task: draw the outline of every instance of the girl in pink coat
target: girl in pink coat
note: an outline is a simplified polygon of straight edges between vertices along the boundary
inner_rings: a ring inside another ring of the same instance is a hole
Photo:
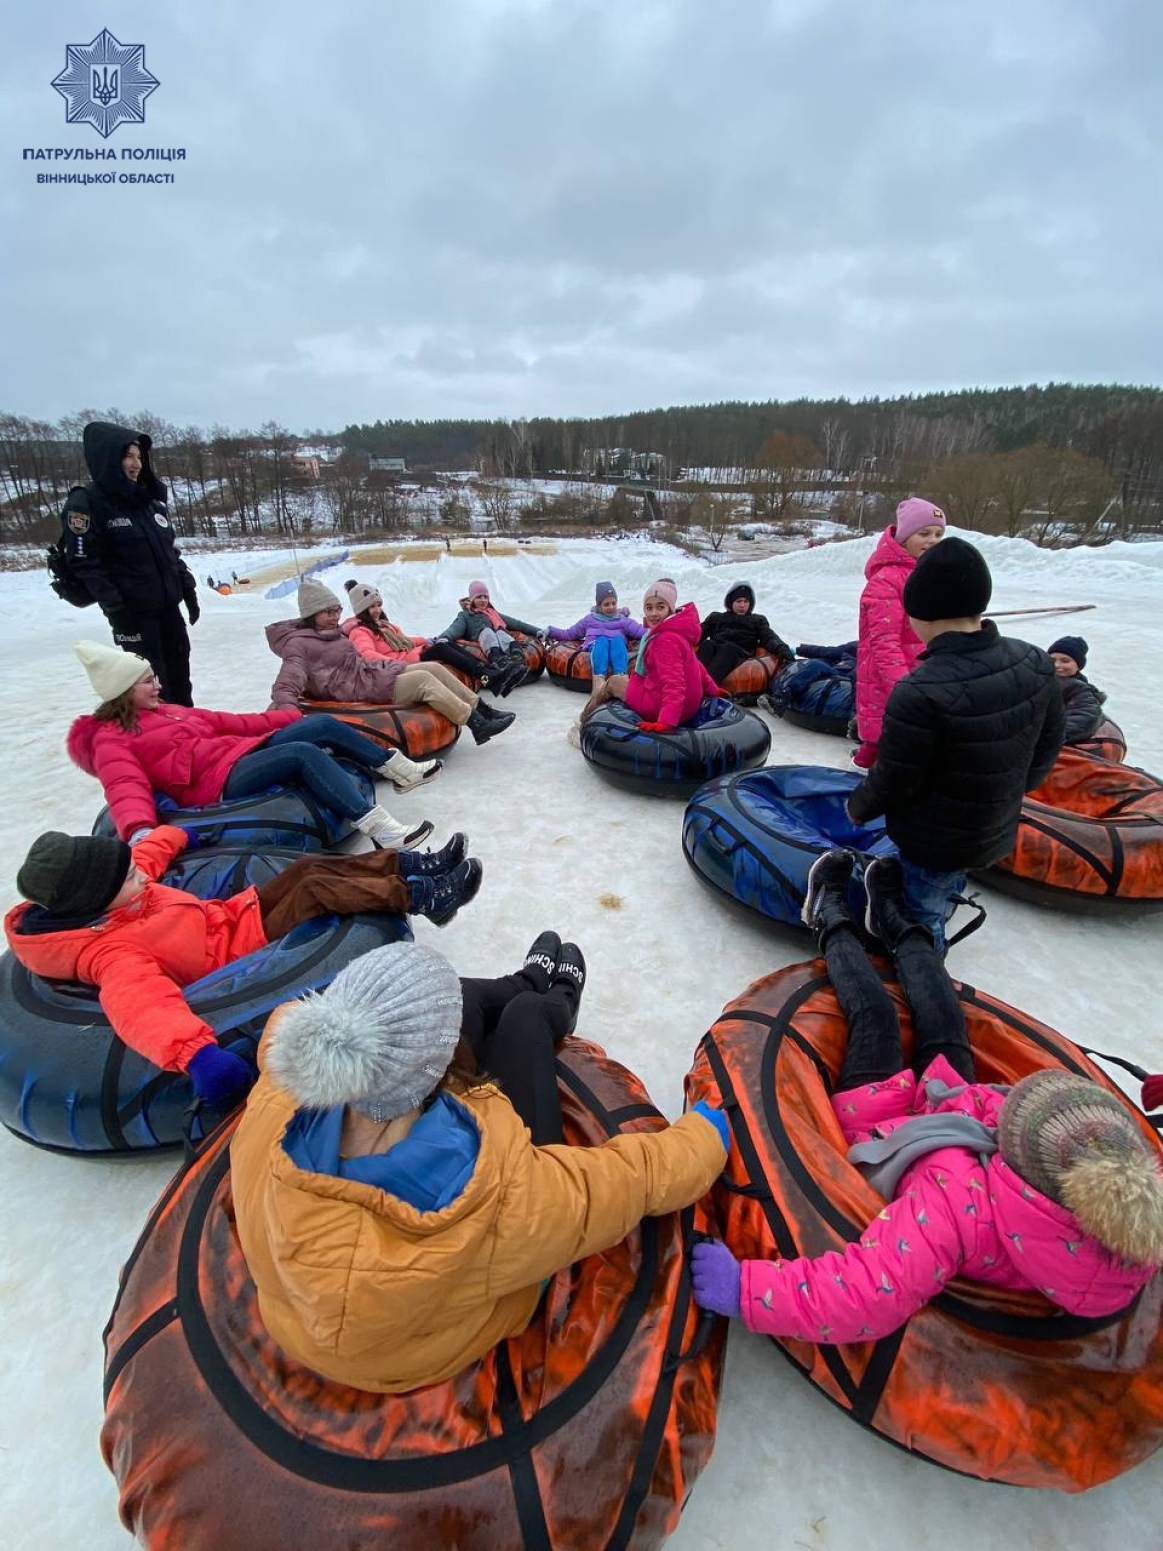
[[[701,637],[701,620],[693,602],[676,609],[677,591],[674,581],[664,578],[651,584],[644,597],[643,617],[647,630],[641,641],[635,665],[628,675],[612,675],[587,703],[579,719],[584,723],[607,698],[620,698],[640,718],[643,731],[666,732],[692,719],[705,698],[723,694],[694,653]]]
[[[1163,1179],[1156,1155],[1123,1101],[1088,1079],[1060,1070],[1037,1071],[1009,1089],[977,1084],[961,1006],[928,931],[904,917],[898,859],[876,859],[865,873],[871,928],[891,952],[915,1024],[915,1072],[903,1067],[900,1032],[892,1004],[860,941],[845,900],[855,857],[850,851],[833,851],[818,859],[811,871],[803,918],[818,929],[829,978],[849,1022],[849,1045],[832,1104],[855,1162],[887,1202],[859,1240],[840,1252],[788,1260],[737,1260],[721,1242],[697,1245],[693,1253],[693,1292],[701,1306],[738,1317],[759,1333],[827,1345],[880,1339],[901,1326],[958,1275],[1003,1288],[1039,1291],[1068,1313],[1095,1318],[1123,1310],[1163,1265]]]
[[[924,647],[907,622],[902,600],[903,587],[921,555],[943,537],[947,518],[932,502],[913,497],[898,504],[895,524],[886,529],[865,567],[866,584],[860,598],[856,690],[857,725],[861,743],[852,758],[857,768],[868,769],[874,763],[885,707],[894,684],[913,669]]]

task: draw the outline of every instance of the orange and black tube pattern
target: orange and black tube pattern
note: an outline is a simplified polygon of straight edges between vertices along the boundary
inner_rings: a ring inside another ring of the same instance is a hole
[[[385,750],[400,750],[413,759],[430,758],[451,748],[459,736],[460,729],[445,716],[425,705],[407,706],[386,706],[373,703],[302,700],[299,705],[305,714],[322,714],[331,715],[384,746]]]

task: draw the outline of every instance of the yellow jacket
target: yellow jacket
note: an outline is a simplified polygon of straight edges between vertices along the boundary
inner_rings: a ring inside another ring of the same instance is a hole
[[[485,1083],[455,1097],[480,1132],[480,1149],[474,1170],[460,1197],[439,1212],[423,1212],[373,1186],[302,1170],[293,1163],[281,1143],[297,1105],[264,1073],[254,1088],[231,1146],[233,1190],[238,1229],[266,1328],[286,1353],[327,1378],[366,1390],[396,1393],[444,1380],[528,1325],[545,1279],[565,1266],[619,1242],[644,1217],[680,1210],[706,1193],[724,1165],[725,1153],[715,1125],[693,1112],[659,1133],[619,1136],[598,1147],[534,1146],[528,1130],[498,1088]]]

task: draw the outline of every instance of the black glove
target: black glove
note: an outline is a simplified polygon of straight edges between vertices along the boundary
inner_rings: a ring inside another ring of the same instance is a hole
[[[201,610],[197,598],[196,589],[191,589],[184,597],[190,625],[195,625],[200,617]]]

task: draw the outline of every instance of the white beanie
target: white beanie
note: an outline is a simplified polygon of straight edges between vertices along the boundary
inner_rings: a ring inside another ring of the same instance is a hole
[[[366,953],[345,967],[328,988],[293,1002],[271,1026],[265,1058],[267,1072],[304,1107],[321,1110],[348,1103],[378,1122],[404,1114],[422,1103],[442,1080],[460,1036],[462,996],[459,978],[449,962],[437,951],[412,943],[394,943]]]
[[[112,701],[129,689],[146,673],[152,671],[150,663],[138,655],[91,641],[85,640],[75,644],[74,653],[84,668],[101,703]]]
[[[383,604],[382,596],[378,590],[368,585],[353,581],[346,584],[352,615],[358,615],[364,612],[374,604]]]
[[[341,607],[339,598],[321,582],[314,578],[307,577],[302,580],[297,590],[297,607],[300,620],[308,620],[317,614],[334,607]]]

